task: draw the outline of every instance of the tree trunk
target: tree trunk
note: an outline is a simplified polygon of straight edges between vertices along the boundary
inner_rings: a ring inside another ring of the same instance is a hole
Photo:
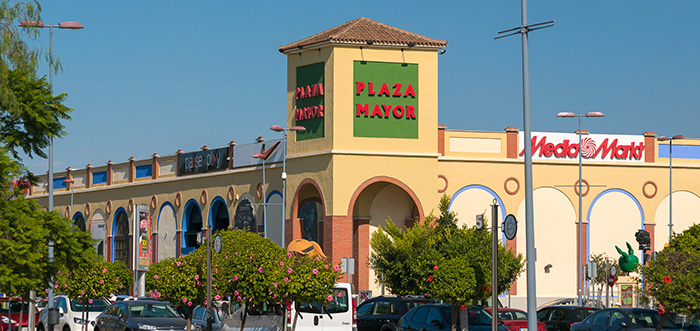
[[[244,331],[245,325],[245,323],[247,319],[247,304],[244,304],[243,307],[241,314],[241,322],[240,331]]]
[[[293,320],[292,329],[291,331],[295,331],[296,327],[297,320],[298,316],[300,316],[299,312],[297,311],[295,311],[295,315]],[[285,322],[286,324],[286,321]]]
[[[670,315],[670,311],[664,311],[663,315],[662,313],[658,324],[656,327],[656,331],[661,331],[664,324],[667,319]]]
[[[18,330],[16,331],[22,331],[21,328],[22,321],[23,317],[24,304],[24,300],[21,299],[20,308],[20,312],[18,324]],[[11,326],[11,322],[10,324],[10,328],[7,330],[11,331],[12,330]],[[10,308],[9,305],[8,308]]]
[[[469,329],[469,320],[468,322],[469,314],[469,306],[467,305],[465,309],[459,309],[459,317],[461,329],[463,331],[468,331]]]

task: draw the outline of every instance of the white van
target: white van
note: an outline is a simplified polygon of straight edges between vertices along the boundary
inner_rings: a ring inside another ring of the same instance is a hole
[[[295,302],[288,307],[288,313],[287,317],[288,331],[357,331],[356,312],[356,306],[357,298],[350,283],[337,283],[334,287],[332,300],[324,307],[318,302],[308,303],[303,303]]]

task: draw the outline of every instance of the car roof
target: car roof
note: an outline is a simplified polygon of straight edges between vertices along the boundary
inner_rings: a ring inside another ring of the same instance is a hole
[[[549,306],[543,307],[537,310],[541,310],[549,308],[553,308],[570,309],[586,309],[599,310],[599,308],[585,306],[575,305],[551,305],[553,306]]]

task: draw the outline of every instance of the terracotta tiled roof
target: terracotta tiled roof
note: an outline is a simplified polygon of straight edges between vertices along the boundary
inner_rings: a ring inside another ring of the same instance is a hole
[[[366,44],[369,42],[374,45],[403,46],[421,46],[433,48],[441,48],[446,46],[447,42],[444,40],[433,39],[384,24],[364,17],[360,17],[351,21],[290,44],[279,47],[279,51],[282,52],[297,48],[304,48],[315,44],[326,43],[359,43]]]

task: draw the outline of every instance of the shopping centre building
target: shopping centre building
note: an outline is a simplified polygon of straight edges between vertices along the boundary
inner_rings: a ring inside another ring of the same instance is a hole
[[[504,245],[518,253],[525,253],[523,134],[515,127],[520,119],[512,118],[513,126],[497,132],[463,131],[438,124],[438,58],[447,41],[421,36],[362,17],[278,49],[287,59],[287,127],[304,126],[304,131],[269,132],[272,139],[259,138],[251,143],[211,142],[216,147],[129,160],[66,170],[54,174],[54,208],[94,236],[98,252],[111,261],[123,261],[136,270],[143,270],[152,262],[189,253],[201,243],[204,229],[249,228],[282,245],[300,237],[318,242],[335,264],[346,258],[354,258],[354,273],[350,278],[358,291],[370,291],[374,297],[384,292],[368,265],[370,235],[390,219],[401,227],[409,227],[437,211],[438,201],[444,193],[452,198],[450,208],[457,213],[459,223],[474,226],[477,213],[489,215],[494,199],[499,207],[499,223],[510,213],[518,220],[518,233],[512,241],[502,238]],[[658,140],[652,128],[640,128],[638,135],[595,134],[582,130],[583,144],[582,232],[584,265],[592,255],[603,253],[614,259],[619,256],[615,248],[629,242],[636,249],[635,233],[642,228],[651,234],[651,251],[662,248],[669,236],[669,218],[676,233],[695,223],[700,207],[700,139],[674,140],[671,168],[669,143]],[[536,276],[538,302],[577,295],[578,235],[578,134],[574,132],[532,132],[533,167],[535,246],[537,251]],[[524,272],[510,290],[511,306],[525,306],[527,280]],[[30,190],[29,196],[48,206],[47,175],[42,175],[39,184]],[[633,282],[616,286],[615,296],[632,294]],[[673,195],[669,195],[671,170]]]

